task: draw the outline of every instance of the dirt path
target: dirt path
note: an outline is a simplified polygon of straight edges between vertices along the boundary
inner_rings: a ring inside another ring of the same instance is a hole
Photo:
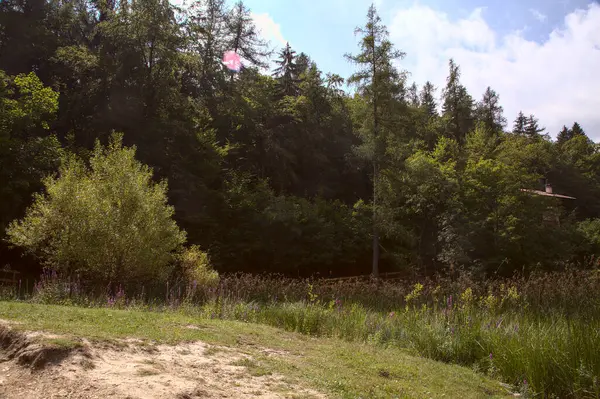
[[[323,394],[293,385],[281,375],[262,373],[251,366],[255,364],[251,357],[230,348],[211,346],[201,342],[185,343],[174,346],[146,344],[140,341],[131,340],[112,343],[73,342],[63,337],[37,333],[21,334],[0,326],[5,331],[0,336],[0,398],[14,399],[65,398],[94,398],[141,399],[176,398],[180,399],[203,398],[323,398]]]

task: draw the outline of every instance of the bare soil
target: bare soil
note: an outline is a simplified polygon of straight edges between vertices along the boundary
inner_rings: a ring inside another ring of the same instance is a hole
[[[0,398],[14,399],[63,398],[83,399],[100,398],[135,399],[174,398],[181,399],[204,398],[321,398],[326,397],[315,391],[295,385],[280,375],[256,373],[245,366],[255,364],[251,357],[232,348],[212,346],[202,342],[184,343],[172,346],[129,340],[98,343],[40,333],[22,333],[13,330],[5,324],[0,324]],[[268,354],[275,356],[285,356],[279,353]]]

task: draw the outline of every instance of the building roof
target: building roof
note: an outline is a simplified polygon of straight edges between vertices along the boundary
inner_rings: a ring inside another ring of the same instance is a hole
[[[564,199],[568,199],[575,200],[576,198],[574,197],[563,195],[551,193],[545,191],[529,189],[521,189],[521,191],[543,196],[559,198]]]

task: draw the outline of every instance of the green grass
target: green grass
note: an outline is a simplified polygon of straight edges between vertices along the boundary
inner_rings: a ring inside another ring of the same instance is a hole
[[[232,363],[232,365],[237,366],[245,367],[248,371],[250,375],[258,377],[273,374],[268,368],[261,364],[256,361],[256,360],[248,358],[243,358],[239,360]]]
[[[316,389],[337,398],[390,398],[457,397],[466,398],[509,397],[499,383],[467,368],[412,356],[402,349],[391,347],[385,347],[324,337],[317,338],[264,325],[222,320],[214,320],[173,312],[153,312],[60,306],[13,302],[0,302],[0,318],[19,322],[14,328],[28,330],[39,330],[66,335],[70,337],[84,337],[96,340],[112,340],[124,338],[134,338],[172,344],[179,342],[200,340],[215,345],[232,347],[252,357],[252,361],[245,365],[250,372],[282,374],[288,381]],[[263,353],[265,348],[285,355],[268,356]],[[199,328],[189,328],[190,324]]]
[[[545,315],[530,311],[524,306],[520,309],[489,309],[475,305],[466,297],[452,306],[436,309],[425,305],[412,307],[389,313],[372,310],[356,303],[337,307],[330,304],[301,302],[260,304],[223,302],[204,306],[204,312],[225,319],[241,320],[268,325],[313,336],[329,336],[355,342],[364,342],[379,346],[392,346],[407,350],[413,354],[444,362],[464,365],[479,370],[516,386],[524,393],[565,398],[600,398],[600,322],[598,318],[577,316],[573,317],[557,312]]]
[[[41,343],[46,346],[50,346],[63,349],[74,349],[82,347],[82,343],[74,339],[61,337],[59,338],[41,338],[37,340]]]

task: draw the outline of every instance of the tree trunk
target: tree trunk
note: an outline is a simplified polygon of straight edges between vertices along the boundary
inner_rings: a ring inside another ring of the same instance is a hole
[[[377,208],[377,184],[379,171],[378,164],[379,149],[378,126],[378,106],[377,101],[376,62],[375,33],[373,27],[371,30],[371,37],[373,38],[372,51],[372,69],[373,99],[374,136],[373,167],[373,250],[372,271],[372,275],[375,279],[379,277],[379,234]]]
[[[378,222],[377,213],[377,200],[376,183],[378,175],[378,165],[375,159],[373,162],[373,222],[372,220],[373,228],[373,248],[372,271],[372,275],[375,279],[379,277],[379,236]]]

